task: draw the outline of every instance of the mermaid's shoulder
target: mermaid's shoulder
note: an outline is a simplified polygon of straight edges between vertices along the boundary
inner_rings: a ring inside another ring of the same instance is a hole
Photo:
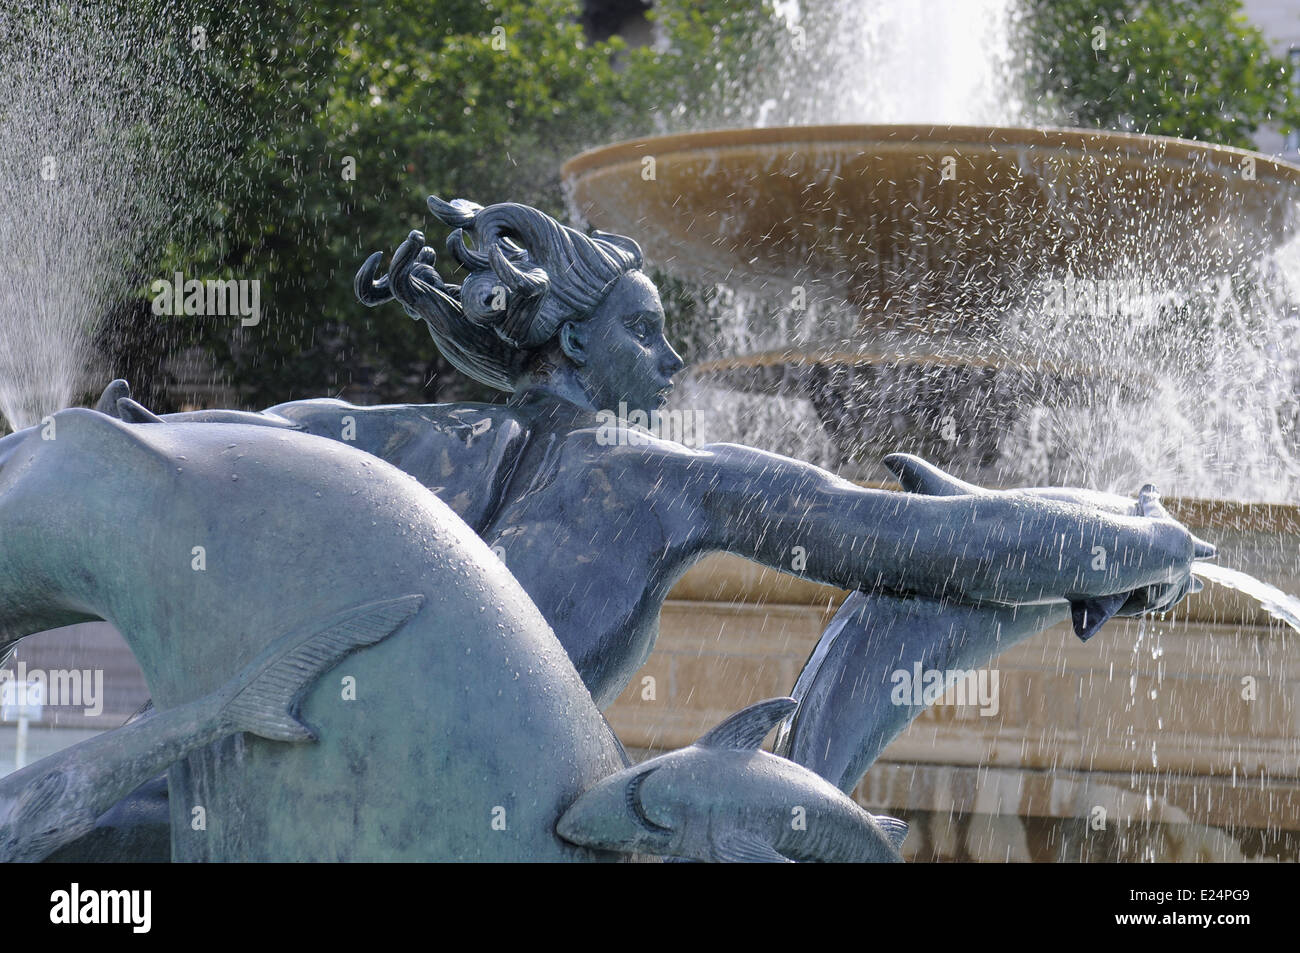
[[[300,430],[351,444],[408,472],[435,493],[477,532],[482,529],[497,507],[529,436],[528,420],[509,406],[479,403],[409,404],[362,406],[335,399],[324,398],[290,402],[267,409],[266,414],[282,418]]]

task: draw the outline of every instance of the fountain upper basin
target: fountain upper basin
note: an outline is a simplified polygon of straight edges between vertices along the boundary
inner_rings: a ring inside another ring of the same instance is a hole
[[[652,258],[669,270],[709,279],[758,283],[812,282],[861,308],[866,323],[920,310],[937,315],[1013,304],[1034,280],[1067,270],[1083,279],[1185,272],[1198,276],[1231,271],[1279,244],[1295,231],[1300,167],[1242,150],[1164,137],[1069,129],[934,125],[844,125],[712,131],[632,140],[584,152],[561,170],[577,213],[602,228],[637,235]]]
[[[638,236],[650,258],[670,272],[753,291],[760,306],[719,337],[694,374],[726,388],[807,398],[838,451],[837,467],[902,448],[945,462],[973,480],[1070,479],[1068,472],[1007,472],[1004,434],[1037,408],[1110,406],[1115,401],[1138,407],[1174,371],[1186,374],[1200,400],[1211,389],[1136,331],[1125,332],[1130,315],[1071,297],[1065,289],[1117,291],[1139,284],[1141,301],[1193,293],[1209,280],[1255,274],[1254,264],[1294,236],[1300,221],[1300,167],[1244,150],[1170,138],[1101,131],[926,124],[816,126],[715,131],[632,140],[589,151],[570,160],[562,170],[574,212],[600,228]],[[1162,330],[1150,340],[1191,341],[1185,309],[1151,307]],[[939,423],[963,421],[963,446],[956,456]]]

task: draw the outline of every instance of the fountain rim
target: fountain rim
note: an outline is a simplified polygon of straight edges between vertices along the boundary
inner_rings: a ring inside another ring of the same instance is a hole
[[[1040,147],[1086,153],[1107,146],[1130,154],[1163,150],[1162,157],[1191,162],[1204,162],[1217,158],[1254,158],[1256,182],[1266,173],[1300,188],[1300,165],[1248,149],[1169,136],[1074,127],[975,125],[916,123],[910,124],[838,124],[723,128],[630,138],[588,149],[564,162],[560,170],[562,180],[568,181],[621,161],[639,160],[649,147],[659,157],[675,153],[761,146],[849,145],[860,148],[873,142],[899,144],[928,142],[988,148]]]

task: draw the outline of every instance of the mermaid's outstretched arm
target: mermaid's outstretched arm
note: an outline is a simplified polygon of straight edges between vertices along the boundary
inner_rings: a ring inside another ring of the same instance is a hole
[[[850,793],[879,755],[932,702],[912,689],[917,672],[969,672],[988,664],[1004,650],[1073,615],[1076,633],[1087,639],[1105,619],[1081,626],[1077,609],[1062,602],[1016,606],[975,605],[918,597],[904,598],[881,593],[852,592],[843,603],[806,664],[791,695],[800,703],[794,715],[781,727],[777,750]],[[886,461],[906,490],[917,493],[959,496],[990,493],[954,479],[917,458],[898,455]],[[1083,502],[1118,514],[1131,513],[1154,519],[1169,519],[1152,487],[1144,487],[1137,500],[1076,490],[1055,489],[1010,491],[1017,494]],[[1196,587],[1187,581],[1146,588],[1116,599],[1115,605],[1128,614],[1166,609]],[[1197,540],[1198,556],[1212,555],[1214,547]]]
[[[947,496],[865,489],[808,464],[742,446],[716,445],[703,448],[685,462],[707,518],[705,548],[732,552],[778,568],[842,587],[983,604],[1010,605],[1123,596],[1149,586],[1181,585],[1189,579],[1192,560],[1214,552],[1171,519],[1121,515],[1097,504],[1023,493],[970,492]]]

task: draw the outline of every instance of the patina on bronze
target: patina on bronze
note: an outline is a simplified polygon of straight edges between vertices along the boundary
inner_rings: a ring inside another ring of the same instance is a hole
[[[554,823],[578,794],[624,766],[622,752],[595,710],[617,696],[654,647],[660,607],[672,584],[702,555],[725,550],[790,573],[796,546],[807,556],[797,574],[854,590],[902,641],[900,658],[841,652],[836,671],[819,658],[816,678],[852,684],[877,668],[932,656],[934,639],[954,635],[924,621],[958,611],[977,650],[1002,649],[1076,609],[1089,636],[1101,613],[1163,610],[1189,591],[1191,560],[1213,552],[1165,514],[1136,515],[1133,501],[1066,491],[987,492],[953,483],[909,463],[902,493],[860,487],[799,461],[732,444],[689,448],[626,426],[609,441],[609,411],[648,413],[664,404],[682,362],[665,338],[663,309],[631,238],[569,229],[537,210],[511,203],[485,207],[430,198],[431,211],[453,229],[449,248],[469,274],[460,286],[445,283],[420,232],[410,233],[382,278],[373,255],[357,275],[357,295],[370,306],[394,298],[428,326],[441,350],[464,372],[511,395],[506,405],[410,405],[364,408],[333,400],[295,401],[258,414],[216,410],[156,418],[113,384],[99,406],[119,421],[86,410],[62,415],[70,439],[48,449],[31,430],[0,441],[0,494],[7,529],[24,528],[23,566],[0,566],[35,591],[61,596],[30,619],[31,597],[0,612],[0,629],[11,639],[59,622],[104,616],[123,629],[150,676],[163,711],[215,690],[266,646],[253,635],[283,603],[301,626],[356,603],[356,586],[381,587],[369,596],[424,594],[428,604],[399,634],[357,657],[357,668],[382,683],[384,722],[367,720],[369,744],[360,744],[342,713],[329,717],[323,688],[310,692],[305,713],[323,721],[319,745],[289,746],[235,736],[191,754],[171,771],[173,853],[182,858],[588,858],[556,836]],[[79,543],[76,558],[37,542],[64,479],[54,459],[71,471],[91,466],[97,453],[140,492],[105,509],[91,492],[75,515],[87,526],[148,524],[161,511],[177,547],[206,525],[224,572],[181,620],[168,614],[175,586],[195,582],[152,552],[134,569],[140,589],[132,598],[102,586],[89,598],[65,596],[61,572],[81,573],[97,546]],[[795,751],[830,742],[851,755],[879,743],[880,731],[857,706],[795,721]],[[185,824],[192,801],[205,798],[230,817],[247,797],[260,798],[254,820],[196,839]],[[418,694],[429,723],[457,729],[427,753],[406,704]],[[220,598],[255,613],[233,633],[210,616]],[[487,818],[497,806],[526,829],[497,840]],[[458,802],[435,836],[417,813],[439,814],[444,797]],[[351,829],[337,818],[340,803],[364,805]],[[524,794],[513,757],[541,776]],[[186,490],[164,508],[161,479]],[[430,837],[418,845],[392,839],[401,828]],[[35,504],[18,510],[6,476]],[[836,621],[841,631],[868,617],[854,610]],[[512,670],[529,672],[528,684],[501,684]],[[168,647],[168,626],[194,635]],[[308,844],[308,820],[330,830]],[[843,789],[857,778],[824,774]],[[522,818],[504,803],[530,803]],[[740,792],[715,791],[721,804]]]

